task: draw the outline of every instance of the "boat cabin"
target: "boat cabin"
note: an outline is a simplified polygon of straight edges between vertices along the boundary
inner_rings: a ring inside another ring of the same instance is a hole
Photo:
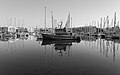
[[[55,29],[55,35],[70,35],[70,32],[66,32],[66,28],[58,28],[60,29]]]

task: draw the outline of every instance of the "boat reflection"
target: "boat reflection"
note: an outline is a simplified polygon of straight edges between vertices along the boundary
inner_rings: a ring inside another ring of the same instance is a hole
[[[19,37],[18,39],[24,40],[28,40],[28,37],[22,36],[24,37]]]
[[[63,52],[69,51],[68,52],[68,56],[70,52],[70,47],[71,47],[73,42],[76,43],[74,42],[79,43],[80,43],[80,41],[70,40],[62,40],[56,41],[58,40],[54,41],[56,40],[52,41],[54,40],[43,40],[41,45],[46,45],[44,46],[49,45],[54,45],[55,52],[56,51],[57,51],[59,55],[59,56],[63,56]]]
[[[95,41],[99,38],[92,36],[81,36],[81,39],[85,41]]]
[[[9,41],[10,38],[6,37],[2,37],[1,36],[0,41],[6,42]]]
[[[40,45],[45,45],[58,44],[65,44],[66,42],[66,44],[74,42],[79,43],[80,43],[80,41],[72,40],[42,40],[42,44]],[[38,40],[37,39],[37,41],[38,41]],[[41,41],[41,40],[40,39],[40,41]]]

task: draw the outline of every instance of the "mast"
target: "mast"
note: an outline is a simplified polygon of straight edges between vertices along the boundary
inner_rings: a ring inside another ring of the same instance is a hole
[[[119,28],[119,22],[118,20],[117,25]]]
[[[52,21],[52,34],[53,32],[53,11],[51,11],[51,15]]]
[[[46,32],[46,5],[45,7],[45,34]]]
[[[71,34],[72,32],[72,16],[71,18]]]
[[[98,28],[98,34],[99,32],[99,21],[97,22]]]
[[[16,18],[14,18],[14,28],[16,25]]]
[[[115,11],[114,18],[114,28],[116,25],[116,13]]]
[[[102,30],[102,19],[101,17],[101,22],[100,27]]]
[[[106,18],[104,16],[104,21],[103,30],[105,28],[106,24]]]
[[[95,19],[94,25],[96,28],[96,21]]]
[[[107,26],[109,29],[109,16],[107,16]]]
[[[7,28],[9,26],[9,22],[10,22],[8,18],[7,20]]]
[[[111,25],[113,28],[113,18],[111,21]]]
[[[100,28],[100,32],[101,34],[102,24],[102,16],[101,18]]]
[[[18,26],[20,27],[20,19],[18,22]]]
[[[24,20],[24,19],[22,19],[22,26],[23,28]]]
[[[94,20],[92,20],[92,25],[91,23],[92,27],[94,24]]]
[[[12,18],[10,18],[10,26],[12,26]]]

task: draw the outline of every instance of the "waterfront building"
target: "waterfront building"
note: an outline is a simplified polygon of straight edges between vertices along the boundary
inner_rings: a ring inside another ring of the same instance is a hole
[[[28,29],[25,27],[16,27],[18,28],[17,31],[17,32],[21,33],[24,32],[28,32]]]
[[[87,26],[83,27],[73,28],[73,32],[82,33],[89,33],[90,34],[97,33],[98,28],[97,30],[96,26]]]
[[[0,27],[0,32],[3,33],[8,33],[8,27]]]
[[[33,29],[33,33],[34,32],[37,33],[35,32],[39,33],[41,29],[36,27],[36,28]]]
[[[16,33],[18,29],[17,27],[9,26],[8,28],[8,32],[12,33]]]

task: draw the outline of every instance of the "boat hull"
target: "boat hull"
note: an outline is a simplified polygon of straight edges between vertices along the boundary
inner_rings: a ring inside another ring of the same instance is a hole
[[[73,37],[69,35],[58,35],[46,34],[41,33],[44,40],[80,40],[80,37]]]

